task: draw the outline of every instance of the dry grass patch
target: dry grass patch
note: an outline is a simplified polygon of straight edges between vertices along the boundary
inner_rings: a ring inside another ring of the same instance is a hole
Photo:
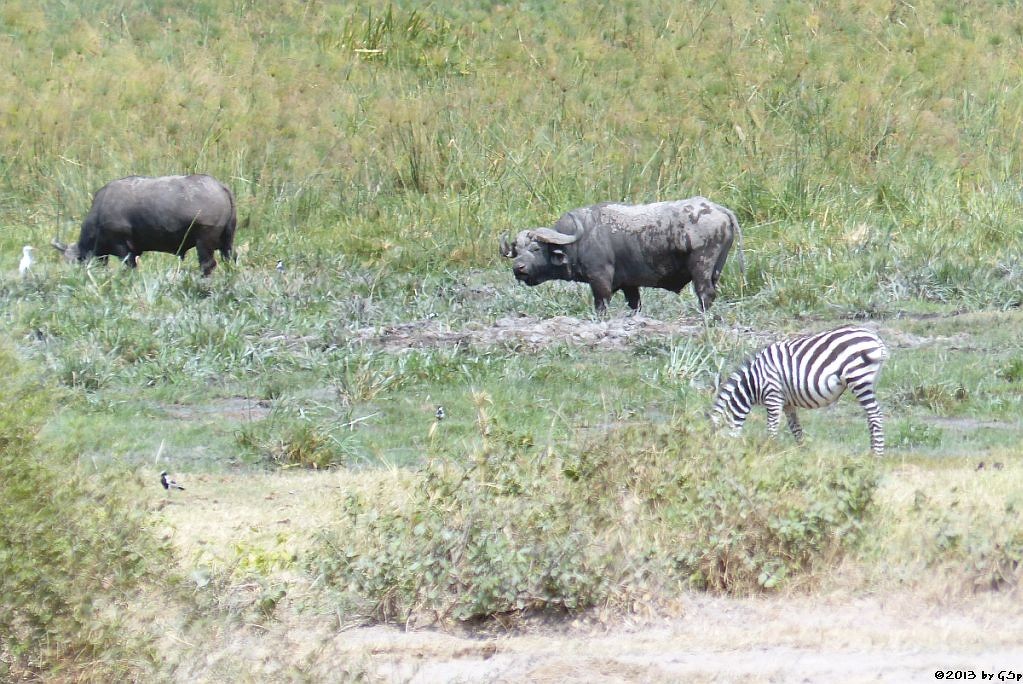
[[[160,506],[165,526],[164,533],[178,549],[178,555],[186,565],[204,564],[222,568],[236,565],[246,549],[282,550],[291,558],[310,550],[313,537],[333,521],[345,497],[390,491],[397,499],[404,495],[410,476],[406,471],[395,469],[356,471],[341,469],[325,471],[295,470],[198,475],[185,481],[188,490],[165,496]]]
[[[907,585],[937,596],[966,595],[986,591],[1016,592],[1023,575],[1023,473],[1016,450],[992,450],[944,468],[905,464],[893,470],[882,482],[877,494],[878,527],[868,540],[869,553],[876,562],[873,572],[881,585]]]

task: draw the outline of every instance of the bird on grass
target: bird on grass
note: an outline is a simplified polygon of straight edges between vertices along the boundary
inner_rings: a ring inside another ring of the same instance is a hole
[[[276,269],[278,273],[283,274],[284,274],[285,270],[283,259],[279,259],[276,264]]]
[[[438,405],[434,414],[435,420],[430,426],[428,433],[428,437],[432,439],[437,430],[438,430],[439,424],[445,417],[445,411],[443,406]]]
[[[164,489],[167,490],[175,489],[183,491],[186,489],[174,480],[167,478],[167,471],[162,471],[160,475],[160,482]]]
[[[19,264],[19,275],[24,278],[28,273],[34,261],[32,255],[34,248],[28,244],[23,247],[23,255]]]

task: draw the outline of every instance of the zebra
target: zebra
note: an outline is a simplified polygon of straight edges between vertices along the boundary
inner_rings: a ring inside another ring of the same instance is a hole
[[[872,451],[879,456],[884,452],[883,418],[875,394],[875,386],[881,365],[889,356],[887,348],[876,332],[862,327],[844,326],[829,331],[782,340],[766,347],[744,363],[722,386],[710,414],[715,426],[725,417],[735,432],[739,431],[754,405],[761,404],[766,407],[768,433],[773,437],[777,435],[782,411],[786,416],[788,425],[797,443],[803,443],[803,431],[796,412],[797,408],[820,408],[834,403],[849,386],[867,414]]]

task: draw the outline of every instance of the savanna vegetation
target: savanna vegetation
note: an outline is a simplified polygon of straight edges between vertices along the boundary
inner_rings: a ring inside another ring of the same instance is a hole
[[[1023,400],[1023,163],[1017,149],[1023,120],[1023,17],[1016,2],[661,2],[386,3],[127,0],[123,3],[10,0],[0,5],[0,256],[5,390],[0,400],[0,678],[126,679],[187,677],[218,636],[249,625],[327,615],[340,626],[369,621],[472,623],[524,614],[656,611],[683,592],[813,591],[838,584],[879,591],[895,586],[932,593],[1015,592],[1023,570],[1023,478],[1018,447]],[[485,333],[560,316],[582,324],[630,326],[621,298],[611,306],[612,323],[592,321],[589,289],[564,283],[517,287],[496,249],[499,234],[553,222],[562,211],[601,200],[648,202],[701,194],[735,210],[743,227],[747,272],[730,260],[711,317],[699,316],[692,293],[644,292],[644,316],[674,325],[668,334],[638,334],[619,344]],[[878,327],[893,351],[879,386],[890,449],[881,461],[867,456],[866,420],[853,401],[803,416],[809,445],[766,439],[761,417],[738,440],[711,433],[704,418],[717,377],[769,339],[854,318]],[[212,173],[235,191],[239,213],[238,260],[201,279],[194,259],[147,253],[137,272],[100,264],[67,266],[46,243],[73,240],[95,190],[114,177],[192,172]],[[271,484],[307,468],[332,473],[312,519],[291,518],[270,530],[243,512],[272,504]],[[195,499],[236,506],[218,535],[196,511]],[[22,244],[36,245],[37,263],[24,279],[15,271]],[[168,498],[156,483],[165,468],[189,488]],[[216,675],[238,676],[244,661]]]

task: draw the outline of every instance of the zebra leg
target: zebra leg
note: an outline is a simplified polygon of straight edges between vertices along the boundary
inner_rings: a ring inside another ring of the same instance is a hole
[[[883,418],[882,413],[873,390],[872,383],[864,386],[855,386],[851,388],[859,402],[866,412],[871,438],[871,448],[874,453],[879,456],[883,455],[884,449]]]
[[[728,421],[729,427],[728,433],[731,437],[736,438],[740,436],[744,424],[747,417],[747,415],[737,415],[733,413]]]
[[[804,440],[804,435],[803,430],[799,421],[795,407],[791,406],[785,406],[784,411],[787,418],[788,426],[794,437],[797,444],[802,444]]]
[[[778,397],[773,395],[764,398],[764,404],[767,411],[767,424],[768,434],[773,438],[777,436],[783,407],[783,401]]]

